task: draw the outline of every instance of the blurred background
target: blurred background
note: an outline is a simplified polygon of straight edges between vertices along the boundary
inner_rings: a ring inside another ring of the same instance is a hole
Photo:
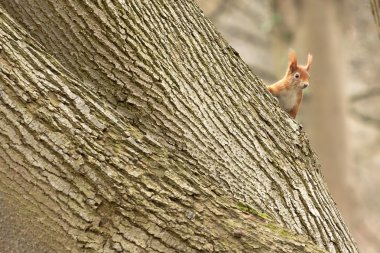
[[[306,64],[307,52],[312,53],[314,57],[311,72],[310,86],[306,91],[297,120],[302,124],[321,163],[324,177],[345,221],[359,246],[361,252],[372,253],[380,253],[380,75],[380,40],[368,0],[358,1],[348,0],[196,0],[202,10],[255,73],[268,85],[283,77],[287,66],[289,48],[296,49],[299,64]]]

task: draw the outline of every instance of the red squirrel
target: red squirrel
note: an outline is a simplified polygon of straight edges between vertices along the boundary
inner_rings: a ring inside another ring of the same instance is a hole
[[[287,71],[285,75],[282,79],[277,82],[273,84],[268,86],[267,89],[271,94],[278,98],[280,106],[283,109],[293,118],[295,118],[297,114],[302,100],[303,94],[303,89],[309,86],[309,79],[310,77],[309,72],[311,65],[313,59],[311,54],[308,54],[307,64],[304,66],[297,65],[297,57],[295,52],[292,49],[289,54],[289,63]]]

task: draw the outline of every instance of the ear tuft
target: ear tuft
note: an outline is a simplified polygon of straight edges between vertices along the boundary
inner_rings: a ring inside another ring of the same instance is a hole
[[[297,57],[295,52],[292,48],[289,52],[289,68],[288,66],[290,73],[291,73],[295,72],[297,69]]]
[[[306,66],[306,70],[309,71],[309,69],[310,69],[313,58],[313,57],[309,52]]]

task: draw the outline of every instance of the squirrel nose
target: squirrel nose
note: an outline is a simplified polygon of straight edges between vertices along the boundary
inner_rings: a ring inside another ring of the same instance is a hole
[[[305,88],[309,86],[309,83],[304,83],[303,86],[303,88]]]

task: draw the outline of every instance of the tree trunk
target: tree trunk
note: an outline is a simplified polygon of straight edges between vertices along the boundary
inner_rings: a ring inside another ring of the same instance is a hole
[[[0,125],[0,198],[2,205],[0,251],[9,252],[294,252],[358,252],[322,179],[317,161],[300,126],[280,109],[259,80],[215,30],[191,1],[77,1],[2,0],[0,4],[0,65],[1,118]]]
[[[271,51],[272,47],[271,38],[268,34],[271,27],[271,18],[270,1],[254,0],[236,0],[232,1],[228,0],[197,0],[196,2],[199,6],[210,19],[217,29],[234,49],[239,52],[240,57],[244,60],[257,75],[267,83],[273,83],[277,80],[273,72],[274,66],[273,57],[271,57]]]
[[[344,50],[342,46],[344,39],[342,28],[344,25],[340,23],[347,14],[346,10],[348,2],[336,1],[320,2],[322,1],[306,1],[299,10],[301,23],[297,30],[296,41],[298,48],[303,48],[304,55],[303,59],[306,59],[307,54],[310,50],[317,58],[311,72],[311,98],[304,103],[305,108],[309,113],[303,115],[305,129],[310,135],[311,142],[317,153],[323,168],[323,172],[328,186],[344,217],[348,217],[352,221],[353,209],[356,208],[354,196],[347,197],[347,192],[353,191],[347,181],[348,166],[353,163],[349,161],[348,149],[349,151],[347,136],[347,120],[348,114],[345,90],[346,80],[344,70],[347,69]],[[315,10],[324,10],[319,12]]]

